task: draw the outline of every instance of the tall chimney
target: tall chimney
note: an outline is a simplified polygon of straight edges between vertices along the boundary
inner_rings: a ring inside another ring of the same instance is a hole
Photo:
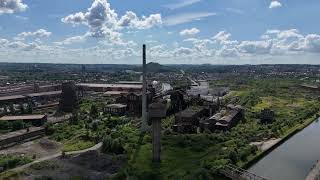
[[[142,66],[143,70],[142,81],[143,81],[142,96],[142,120],[141,131],[144,132],[146,131],[147,127],[147,98],[146,94],[147,89],[146,74],[146,46],[147,45],[143,44],[143,68]]]

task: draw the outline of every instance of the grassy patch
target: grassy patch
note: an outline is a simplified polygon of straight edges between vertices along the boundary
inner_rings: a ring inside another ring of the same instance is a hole
[[[31,165],[30,168],[36,170],[49,169],[53,169],[51,170],[56,169],[60,167],[55,163],[51,161],[44,161],[42,162],[36,163]]]
[[[77,151],[86,149],[91,147],[95,145],[95,143],[91,141],[89,141],[78,139],[73,139],[73,140],[63,143],[63,151],[68,152],[73,151]]]
[[[22,171],[16,172],[18,171],[7,171],[0,174],[0,179],[3,180],[19,180],[23,179],[20,177],[23,177],[26,173]]]

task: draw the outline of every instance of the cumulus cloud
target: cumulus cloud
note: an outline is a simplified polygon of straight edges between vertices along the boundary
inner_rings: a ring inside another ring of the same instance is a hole
[[[224,45],[229,45],[236,44],[239,42],[235,40],[231,40],[231,34],[227,32],[223,31],[218,32],[215,36],[214,35],[211,39],[216,43],[218,43]]]
[[[235,57],[239,56],[239,53],[237,49],[233,47],[229,47],[225,45],[220,49],[218,50],[216,54],[217,56],[230,58],[231,57]]]
[[[32,32],[23,32],[19,34],[18,33],[18,38],[16,39],[20,39],[22,40],[27,37],[41,37],[39,38],[47,37],[51,36],[52,33],[44,29],[39,29],[39,30]]]
[[[223,42],[228,41],[231,36],[231,34],[224,31],[221,31],[217,33],[212,39],[218,42]]]
[[[238,50],[242,53],[251,54],[269,54],[272,47],[272,42],[270,41],[243,41],[238,45],[237,46]]]
[[[60,20],[64,23],[78,24],[85,23],[86,19],[85,21],[85,17],[84,13],[80,12],[74,14],[72,14],[65,17]]]
[[[309,56],[318,57],[320,52],[320,34],[303,34],[296,29],[289,29],[287,30],[268,30],[261,36],[267,36],[263,39],[251,40],[239,40],[233,39],[231,33],[224,31],[220,31],[212,37],[202,39],[198,38],[187,38],[182,41],[178,41],[174,43],[162,44],[158,44],[162,41],[157,42],[147,39],[146,42],[151,43],[148,49],[148,55],[151,61],[168,60],[172,63],[191,62],[196,63],[207,62],[211,60],[225,60],[237,62],[243,62],[243,60],[251,60],[246,62],[253,62],[257,59],[287,58],[295,56],[305,57]],[[135,62],[141,55],[141,47],[131,41],[127,42],[122,41],[121,34],[114,40],[122,46],[117,46],[108,40],[103,41],[99,41],[98,46],[94,47],[72,49],[72,46],[64,47],[74,43],[80,43],[93,36],[89,32],[84,35],[80,36],[69,37],[60,42],[56,42],[51,45],[45,45],[36,41],[29,43],[17,40],[12,41],[0,38],[0,57],[5,57],[9,55],[18,59],[28,57],[38,59],[41,57],[45,59],[60,59],[67,60],[71,62],[79,63],[81,58],[83,63],[87,58],[96,63],[107,62],[122,63]],[[109,31],[112,33],[118,31]]]
[[[11,48],[16,50],[29,51],[36,49],[38,49],[41,47],[36,43],[34,42],[30,43],[26,43],[19,41],[12,41],[14,42],[10,42],[6,44],[7,49],[8,48]]]
[[[160,14],[152,14],[148,17],[142,17],[142,19],[139,19],[135,13],[131,11],[127,11],[125,15],[121,17],[118,23],[118,26],[123,27],[128,27],[140,29],[148,29],[158,25],[161,25],[162,23],[162,19]]]
[[[190,48],[182,47],[178,47],[180,48],[176,48],[173,52],[173,56],[178,57],[183,56],[187,56],[192,54],[193,52],[194,51]]]
[[[112,42],[120,44],[123,43],[121,39],[122,33],[119,31],[124,28],[142,29],[146,29],[154,27],[162,24],[161,14],[152,14],[147,17],[145,16],[139,18],[134,12],[130,11],[126,12],[123,16],[119,18],[117,13],[111,7],[110,3],[106,0],[94,0],[91,6],[87,12],[80,12],[73,14],[67,16],[61,19],[62,22],[77,25],[83,24],[89,27],[89,33],[92,37],[101,38],[108,38]]]
[[[271,1],[270,5],[269,6],[270,9],[278,8],[282,7],[282,4],[278,1]]]
[[[29,7],[20,0],[1,0],[0,3],[0,15],[6,13],[12,14],[11,13],[24,11]]]
[[[2,47],[8,44],[10,42],[6,39],[0,39],[0,47]]]
[[[320,53],[320,35],[314,34],[310,34],[305,37],[305,46],[304,48],[309,51],[314,52]]]
[[[200,30],[196,28],[193,28],[189,29],[185,29],[183,30],[179,33],[181,36],[192,35],[198,34],[200,31]]]

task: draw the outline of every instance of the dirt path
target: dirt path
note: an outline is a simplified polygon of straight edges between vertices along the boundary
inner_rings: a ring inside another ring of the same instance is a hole
[[[17,167],[13,169],[9,170],[12,171],[20,171],[25,169],[29,167],[34,164],[45,161],[49,160],[62,156],[62,152],[51,155],[43,157],[32,162],[19,167]],[[66,155],[70,155],[79,154],[94,150],[97,150],[102,147],[102,142],[99,143],[92,147],[87,149],[76,151],[66,152]]]

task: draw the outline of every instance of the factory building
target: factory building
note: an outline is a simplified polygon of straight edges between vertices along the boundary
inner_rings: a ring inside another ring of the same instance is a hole
[[[26,123],[30,123],[34,126],[39,126],[37,127],[44,125],[47,121],[47,116],[45,115],[25,115],[23,116],[4,116],[0,118],[0,121],[6,121],[10,122],[17,121],[22,121]]]

